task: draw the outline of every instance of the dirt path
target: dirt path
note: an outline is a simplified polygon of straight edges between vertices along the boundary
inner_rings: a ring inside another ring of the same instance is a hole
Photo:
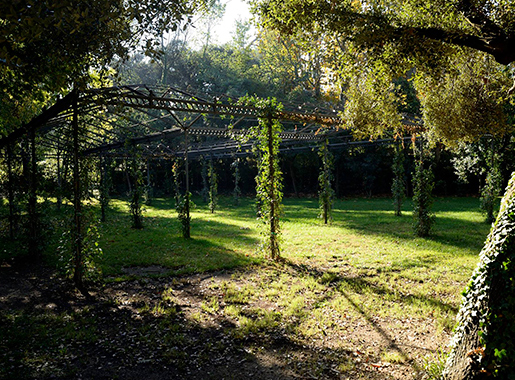
[[[369,315],[351,296],[347,299],[354,311],[348,315],[335,312],[326,306],[334,296],[333,287],[327,286],[314,297],[305,297],[304,310],[293,314],[275,298],[258,293],[272,280],[261,273],[262,269],[202,274],[176,278],[159,277],[159,268],[144,268],[132,269],[139,279],[120,282],[109,282],[91,292],[92,298],[87,299],[49,270],[44,268],[20,269],[4,264],[0,271],[0,378],[17,379],[266,379],[423,379],[422,361],[448,343],[449,337],[445,332],[438,332],[434,319],[394,319]]]

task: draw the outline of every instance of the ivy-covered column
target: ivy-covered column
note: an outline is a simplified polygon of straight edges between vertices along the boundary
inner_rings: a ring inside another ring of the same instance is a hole
[[[272,260],[280,260],[279,238],[280,234],[280,219],[282,211],[282,173],[279,166],[278,156],[281,137],[282,125],[276,117],[277,113],[281,111],[282,107],[275,99],[261,99],[252,97],[240,99],[240,103],[260,109],[259,125],[251,128],[242,140],[256,139],[255,151],[257,158],[258,173],[256,177],[256,203],[258,210],[258,216],[264,225],[264,236],[263,249]]]
[[[62,178],[61,159],[61,155],[62,151],[60,141],[58,143],[56,155],[56,168],[57,184],[56,205],[58,211],[60,211],[62,204],[63,191],[62,188]]]
[[[278,146],[277,128],[274,128],[274,121],[270,113],[266,118],[266,128],[268,148],[267,152],[268,166],[268,177],[270,185],[267,190],[269,203],[270,245],[270,255],[272,259],[276,260],[280,257],[280,253],[278,237],[279,231],[279,201],[280,197],[279,195],[280,189],[276,186],[277,182],[276,175],[278,175],[278,164],[277,160]]]
[[[392,194],[394,206],[394,211],[396,216],[402,216],[402,204],[406,194],[404,173],[404,152],[403,147],[401,141],[397,141],[394,146],[394,155],[392,167],[393,176],[392,185]]]
[[[495,219],[495,214],[494,210],[496,201],[501,191],[502,176],[500,171],[499,162],[499,158],[495,150],[494,140],[492,139],[487,155],[486,159],[487,173],[485,181],[485,184],[481,190],[480,207],[485,214],[485,221],[488,223],[492,223]]]
[[[231,165],[233,169],[234,185],[233,194],[233,198],[236,206],[239,205],[239,201],[241,197],[241,190],[239,186],[240,177],[240,173],[239,168],[240,160],[239,158],[235,158]]]
[[[331,218],[331,213],[334,200],[334,191],[331,184],[332,184],[333,176],[332,171],[334,162],[333,157],[328,148],[328,141],[326,137],[320,145],[318,153],[322,162],[322,167],[320,168],[319,181],[320,190],[319,191],[319,198],[320,216],[323,220],[326,225]]]
[[[144,197],[144,201],[146,205],[151,205],[152,202],[153,190],[151,182],[151,159],[147,157],[146,164],[146,183]]]
[[[208,161],[205,160],[204,157],[201,157],[201,172],[202,184],[202,188],[201,192],[202,200],[204,203],[208,203],[209,191],[208,169]]]
[[[74,224],[72,232],[72,244],[74,255],[74,273],[73,278],[75,286],[79,289],[84,289],[83,279],[84,275],[83,241],[82,226],[82,209],[81,196],[79,146],[79,131],[78,108],[78,94],[76,91],[73,102],[72,130],[73,152],[73,195],[74,217]]]
[[[420,141],[420,145],[417,149],[417,144],[415,140],[413,146],[415,157],[415,171],[413,177],[413,210],[414,222],[413,226],[415,235],[423,237],[428,236],[435,220],[434,212],[432,212],[433,198],[432,193],[434,186],[434,176],[431,167],[425,167],[425,157],[424,141]]]
[[[143,176],[140,165],[142,160],[141,155],[137,147],[131,147],[131,157],[129,160],[129,167],[132,180],[132,185],[130,195],[130,210],[132,218],[132,228],[138,229],[142,229],[143,227],[142,205],[144,188]]]
[[[111,171],[111,163],[110,159],[102,156],[100,159],[99,172],[100,176],[99,193],[99,200],[101,208],[101,222],[106,222],[106,212],[109,206],[110,198],[110,193],[112,183],[110,169]]]
[[[13,168],[13,156],[11,142],[8,142],[6,147],[7,153],[7,159],[8,181],[7,185],[8,189],[9,215],[9,235],[11,240],[15,239],[16,224],[15,205],[14,192],[13,185],[14,187]]]
[[[185,136],[184,140],[185,146],[185,154],[184,158],[185,170],[185,192],[184,196],[181,196],[179,182],[179,165],[177,161],[173,164],[173,173],[175,188],[175,197],[176,209],[178,214],[178,218],[181,224],[182,233],[183,237],[189,239],[191,236],[190,222],[191,222],[190,212],[191,202],[191,194],[189,191],[189,172],[188,147],[189,143],[188,138],[188,130],[184,129]]]
[[[212,155],[209,160],[208,172],[209,182],[209,209],[212,214],[216,209],[218,201],[218,180],[216,172],[214,167]]]
[[[28,206],[27,210],[28,214],[28,245],[29,257],[38,259],[41,253],[40,250],[39,218],[37,200],[37,161],[36,146],[35,131],[31,130],[29,133],[30,155],[29,183]]]

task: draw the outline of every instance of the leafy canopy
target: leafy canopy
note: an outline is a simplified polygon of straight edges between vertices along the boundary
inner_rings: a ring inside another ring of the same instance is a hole
[[[515,6],[512,1],[418,0],[365,1],[351,0],[262,0],[254,3],[264,25],[280,30],[284,34],[302,33],[324,38],[329,58],[340,77],[346,108],[345,118],[350,128],[357,129],[364,135],[376,137],[388,128],[395,129],[401,126],[398,111],[405,101],[392,83],[401,78],[408,78],[415,87],[421,106],[421,114],[432,135],[451,143],[459,139],[472,140],[486,133],[501,135],[511,130],[508,116],[514,100],[509,89],[514,80],[511,64],[515,59]]]
[[[177,28],[187,15],[193,11],[194,3],[189,0],[100,0],[92,1],[60,0],[14,0],[1,2],[0,7],[0,77],[2,87],[14,94],[19,93],[20,87],[30,92],[36,85],[52,91],[56,91],[85,79],[91,67],[100,67],[108,65],[115,56],[126,57],[129,49],[136,47],[144,38],[146,52],[155,53],[157,44],[154,38],[166,31]]]

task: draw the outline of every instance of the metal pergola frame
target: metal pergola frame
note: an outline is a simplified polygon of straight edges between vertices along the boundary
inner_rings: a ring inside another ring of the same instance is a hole
[[[232,101],[226,97],[220,97],[210,100],[173,87],[163,86],[128,85],[103,88],[86,89],[82,91],[74,90],[27,123],[0,139],[0,149],[4,147],[11,179],[12,144],[27,136],[29,141],[30,171],[29,217],[36,219],[37,160],[36,145],[41,145],[57,157],[65,151],[73,163],[74,243],[75,259],[81,261],[81,186],[79,177],[79,163],[82,157],[91,156],[129,157],[134,146],[138,146],[142,157],[183,157],[185,161],[186,189],[188,193],[188,158],[195,159],[208,156],[214,158],[250,156],[257,141],[249,140],[243,143],[236,137],[244,137],[252,126],[260,119],[280,121],[286,128],[279,134],[282,152],[296,152],[317,147],[317,143],[325,141],[329,149],[340,149],[354,144],[367,145],[370,141],[353,141],[349,131],[343,128],[339,110],[330,105],[313,107],[304,105],[286,106],[281,110],[266,110],[245,104],[245,101]],[[36,223],[32,228],[31,239],[37,242]],[[75,278],[76,286],[81,286],[82,278]],[[9,205],[13,202],[12,191],[9,191]],[[388,143],[394,139],[385,139],[377,142]]]

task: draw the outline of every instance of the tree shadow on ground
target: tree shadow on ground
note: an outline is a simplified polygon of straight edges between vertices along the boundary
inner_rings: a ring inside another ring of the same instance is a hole
[[[222,305],[225,289],[220,285],[234,277],[231,272],[220,272],[180,277],[140,278],[132,280],[106,284],[101,288],[92,289],[93,298],[88,300],[72,290],[70,283],[54,277],[50,271],[41,273],[41,267],[28,271],[5,267],[1,268],[0,295],[2,301],[0,309],[0,377],[7,379],[110,379],[114,378],[135,379],[296,379],[300,378],[339,379],[343,374],[353,378],[384,379],[386,367],[375,365],[380,359],[374,354],[336,347],[328,343],[300,341],[292,332],[300,321],[283,319],[278,313],[269,313],[273,318],[264,324],[259,305],[241,304],[242,314],[252,325],[244,325],[232,316],[211,305],[213,299]],[[408,355],[352,298],[344,294],[352,305],[388,342],[389,347],[404,355]],[[300,275],[308,273],[318,278],[324,275],[311,268],[298,268],[288,265]],[[216,278],[218,282],[209,282],[210,278]],[[325,302],[322,294],[318,302]]]

